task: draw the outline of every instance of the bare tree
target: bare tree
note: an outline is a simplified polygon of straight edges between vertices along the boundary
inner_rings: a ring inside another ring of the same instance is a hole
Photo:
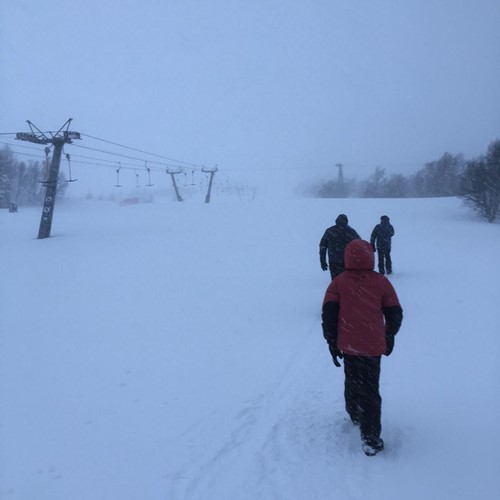
[[[486,155],[467,162],[466,169],[461,181],[460,194],[466,204],[486,218],[489,222],[493,222],[497,217],[500,205],[500,140],[496,140],[490,144]]]
[[[374,173],[369,177],[363,196],[373,198],[384,197],[385,185],[387,181],[386,178],[386,171],[384,167],[377,166]]]
[[[457,196],[459,192],[460,181],[464,166],[464,160],[462,155],[453,155],[449,153],[444,153],[439,159],[428,163],[413,176],[411,182],[416,195],[422,197]]]

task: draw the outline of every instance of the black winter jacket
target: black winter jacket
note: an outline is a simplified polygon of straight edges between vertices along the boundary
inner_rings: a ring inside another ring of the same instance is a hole
[[[350,241],[361,238],[360,237],[357,232],[347,224],[337,223],[337,224],[327,229],[326,230],[320,242],[320,263],[326,263],[326,254],[328,251],[328,258],[330,265],[333,263],[341,263],[344,267],[344,254],[345,248]]]
[[[395,232],[393,226],[388,222],[383,222],[376,225],[371,234],[370,242],[374,248],[379,249],[383,251],[389,251],[391,248],[391,239]]]

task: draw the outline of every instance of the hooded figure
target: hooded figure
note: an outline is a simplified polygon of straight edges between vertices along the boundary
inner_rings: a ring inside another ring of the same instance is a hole
[[[391,240],[395,233],[393,226],[390,224],[390,220],[387,215],[383,215],[380,220],[382,221],[375,226],[371,234],[370,241],[374,251],[378,251],[378,269],[381,274],[392,274],[391,244]]]
[[[320,260],[321,268],[325,271],[330,268],[331,279],[338,275],[344,271],[344,252],[347,245],[350,241],[361,238],[356,231],[348,225],[348,217],[344,214],[340,214],[336,219],[336,224],[328,228],[321,239],[319,247]],[[328,252],[328,266],[326,258]]]
[[[381,398],[379,392],[379,386],[381,355],[390,356],[394,346],[394,338],[401,325],[403,314],[396,292],[387,278],[374,271],[374,255],[371,243],[363,240],[355,240],[348,244],[345,251],[345,259],[346,271],[332,281],[326,292],[322,308],[323,332],[335,365],[341,367],[337,358],[344,358],[345,387],[344,393],[346,410],[354,424],[359,425],[365,454],[372,455],[383,449],[384,443],[380,437],[381,429]]]

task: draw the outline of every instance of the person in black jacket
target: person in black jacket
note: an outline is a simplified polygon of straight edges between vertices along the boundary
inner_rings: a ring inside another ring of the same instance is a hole
[[[356,231],[348,225],[348,217],[344,214],[339,214],[335,221],[335,225],[328,228],[321,239],[319,247],[320,260],[320,264],[323,271],[330,270],[331,280],[345,270],[344,257],[345,248],[349,242],[356,239],[361,239]],[[328,265],[326,258],[328,252]]]
[[[380,220],[382,221],[375,226],[371,234],[370,242],[372,245],[374,252],[378,250],[378,269],[380,274],[392,274],[391,245],[391,240],[395,233],[393,226],[390,224],[390,220],[387,215],[383,215]]]

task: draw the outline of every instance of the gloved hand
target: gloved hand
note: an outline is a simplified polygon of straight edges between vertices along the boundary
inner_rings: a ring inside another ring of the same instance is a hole
[[[386,351],[385,355],[388,356],[392,353],[394,346],[394,339],[395,341],[394,335],[390,334],[391,333],[386,333]]]
[[[330,353],[332,357],[333,362],[336,367],[341,367],[341,366],[337,358],[343,359],[343,355],[336,345],[332,344],[329,344],[329,347]]]
[[[327,271],[328,270],[328,266],[326,262],[321,262],[321,268],[323,271]]]
[[[376,252],[376,248],[375,245],[372,245],[373,251]]]

